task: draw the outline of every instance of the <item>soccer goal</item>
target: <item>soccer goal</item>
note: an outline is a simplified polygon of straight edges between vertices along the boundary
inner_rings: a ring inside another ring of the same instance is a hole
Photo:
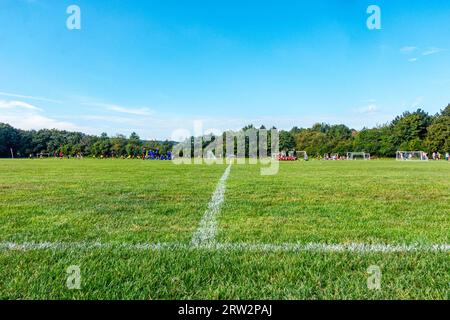
[[[397,151],[396,156],[396,160],[399,161],[427,161],[428,159],[427,153],[426,153],[422,151]]]
[[[359,152],[351,152],[347,153],[347,160],[369,160],[371,159],[370,154],[371,153]]]
[[[308,155],[306,151],[296,151],[296,155],[299,161],[301,159],[307,161],[309,160],[309,159]]]

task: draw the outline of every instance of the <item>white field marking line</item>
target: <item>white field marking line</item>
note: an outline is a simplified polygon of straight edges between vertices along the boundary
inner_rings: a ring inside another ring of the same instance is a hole
[[[217,216],[220,212],[220,208],[224,200],[226,186],[225,185],[227,179],[230,173],[231,167],[231,162],[227,167],[221,178],[218,183],[206,210],[199,224],[198,228],[195,232],[190,243],[194,246],[206,245],[210,244],[215,243],[215,239],[217,231]]]
[[[270,244],[228,243],[216,243],[212,242],[198,245],[177,242],[155,243],[116,243],[112,242],[108,243],[94,242],[26,242],[22,243],[12,242],[0,242],[0,251],[24,251],[57,250],[61,251],[68,250],[120,249],[142,251],[174,251],[178,250],[232,252],[284,252],[288,253],[309,252],[340,253],[338,252],[363,253],[384,253],[433,252],[450,253],[450,244],[436,244],[432,245],[416,244],[372,244],[356,243],[338,244],[308,243],[304,244],[298,243]]]

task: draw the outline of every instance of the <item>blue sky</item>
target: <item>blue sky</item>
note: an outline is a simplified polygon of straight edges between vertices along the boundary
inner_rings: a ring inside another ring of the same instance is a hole
[[[99,0],[94,1],[30,0],[0,0],[0,120],[24,129],[53,127],[98,134],[104,131],[111,135],[118,133],[128,134],[135,131],[144,138],[171,138],[173,131],[181,128],[193,131],[193,121],[202,121],[204,129],[237,129],[249,123],[271,125],[286,129],[296,126],[309,126],[316,122],[343,123],[357,129],[384,123],[404,111],[422,107],[430,113],[436,113],[450,102],[450,0],[413,0],[365,1],[361,0],[269,1],[201,0],[127,1]],[[367,7],[375,3],[381,8],[382,30],[370,30],[366,27]],[[66,26],[66,8],[74,3],[81,8],[81,30],[68,30]]]

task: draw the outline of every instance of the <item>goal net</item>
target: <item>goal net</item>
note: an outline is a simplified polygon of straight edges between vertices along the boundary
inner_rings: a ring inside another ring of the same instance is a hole
[[[308,160],[309,158],[306,151],[296,151],[296,155],[299,160]]]
[[[351,152],[347,153],[347,160],[370,160],[370,153],[360,152]]]
[[[396,160],[399,161],[424,161],[428,160],[428,157],[426,153],[422,151],[397,151],[396,156]]]

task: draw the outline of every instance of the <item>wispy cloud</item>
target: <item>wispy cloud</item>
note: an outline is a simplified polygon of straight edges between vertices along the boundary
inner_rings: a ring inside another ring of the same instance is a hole
[[[2,111],[0,114],[0,122],[7,123],[15,127],[23,129],[43,129],[41,128],[68,130],[81,130],[83,129],[69,122],[61,121],[48,117],[42,114],[42,109],[23,101],[12,101],[0,100],[0,108]]]
[[[356,109],[356,110],[358,113],[367,114],[372,114],[378,112],[379,110],[378,106],[374,103],[372,103],[368,105],[361,108]]]
[[[21,101],[12,101],[0,100],[0,109],[13,109],[18,108],[37,111],[41,111],[43,110],[31,104]]]
[[[31,113],[24,113],[20,114],[4,114],[0,115],[0,122],[8,123],[13,126],[19,128],[28,130],[35,129],[41,129],[45,128],[50,129],[55,129],[77,131],[82,131],[86,128],[81,128],[69,122],[61,121],[44,116],[39,114]]]
[[[424,98],[423,96],[418,96],[411,102],[403,102],[402,104],[402,108],[405,109],[416,109],[423,106]]]
[[[438,53],[443,52],[441,51],[445,51],[445,50],[440,48],[434,47],[430,47],[426,49],[422,54],[424,56],[432,55]]]
[[[253,117],[205,116],[189,114],[156,113],[149,117],[138,117],[114,115],[96,114],[76,116],[67,115],[62,117],[47,116],[38,111],[18,108],[0,111],[0,122],[8,123],[15,127],[23,129],[31,129],[54,128],[63,130],[78,131],[93,134],[99,134],[104,131],[111,135],[119,133],[127,135],[134,131],[138,133],[143,139],[174,139],[174,134],[183,130],[193,134],[197,128],[195,124],[201,121],[204,132],[213,131],[222,132],[226,130],[237,130],[250,123],[258,127],[263,124],[267,127],[275,126],[279,129],[288,130],[294,126],[309,127],[317,122],[325,122],[333,124],[343,123],[353,128],[358,129],[384,123],[391,119],[392,115],[382,114],[375,103],[371,103],[362,108],[355,109],[353,113],[346,116],[326,115],[303,116],[299,115],[288,115],[280,116],[270,115]]]
[[[402,53],[407,54],[415,52],[418,48],[415,46],[404,46],[406,47],[402,47],[400,50]]]
[[[417,53],[416,55],[428,56],[439,53],[443,51],[445,51],[446,50],[441,48],[435,47],[429,47],[425,49],[421,50],[422,52],[419,51],[420,48],[415,46],[405,46],[400,49],[401,54],[407,54],[409,55],[413,53]],[[408,59],[409,62],[416,62],[420,59],[417,57],[413,57]]]
[[[126,108],[119,106],[114,105],[109,107],[109,110],[121,113],[131,114],[134,115],[149,116],[153,113],[152,112],[150,109],[146,108]]]
[[[120,116],[98,115],[82,115],[78,116],[73,116],[67,117],[69,116],[62,117],[68,119],[73,119],[86,121],[106,124],[109,123],[120,124],[124,124],[134,126],[144,126],[147,122],[147,120],[145,119],[133,117],[134,118]]]
[[[101,107],[111,111],[127,114],[141,116],[151,116],[154,112],[150,109],[145,107],[141,108],[129,108],[114,104],[100,103],[84,103],[82,104],[88,106]]]
[[[411,106],[414,108],[417,108],[422,106],[423,105],[424,97],[422,96],[418,96],[413,102]]]
[[[62,101],[48,98],[35,96],[26,95],[13,93],[4,92],[0,92],[0,96],[15,97],[15,98],[28,99],[39,101],[46,102],[61,104],[63,103]]]

